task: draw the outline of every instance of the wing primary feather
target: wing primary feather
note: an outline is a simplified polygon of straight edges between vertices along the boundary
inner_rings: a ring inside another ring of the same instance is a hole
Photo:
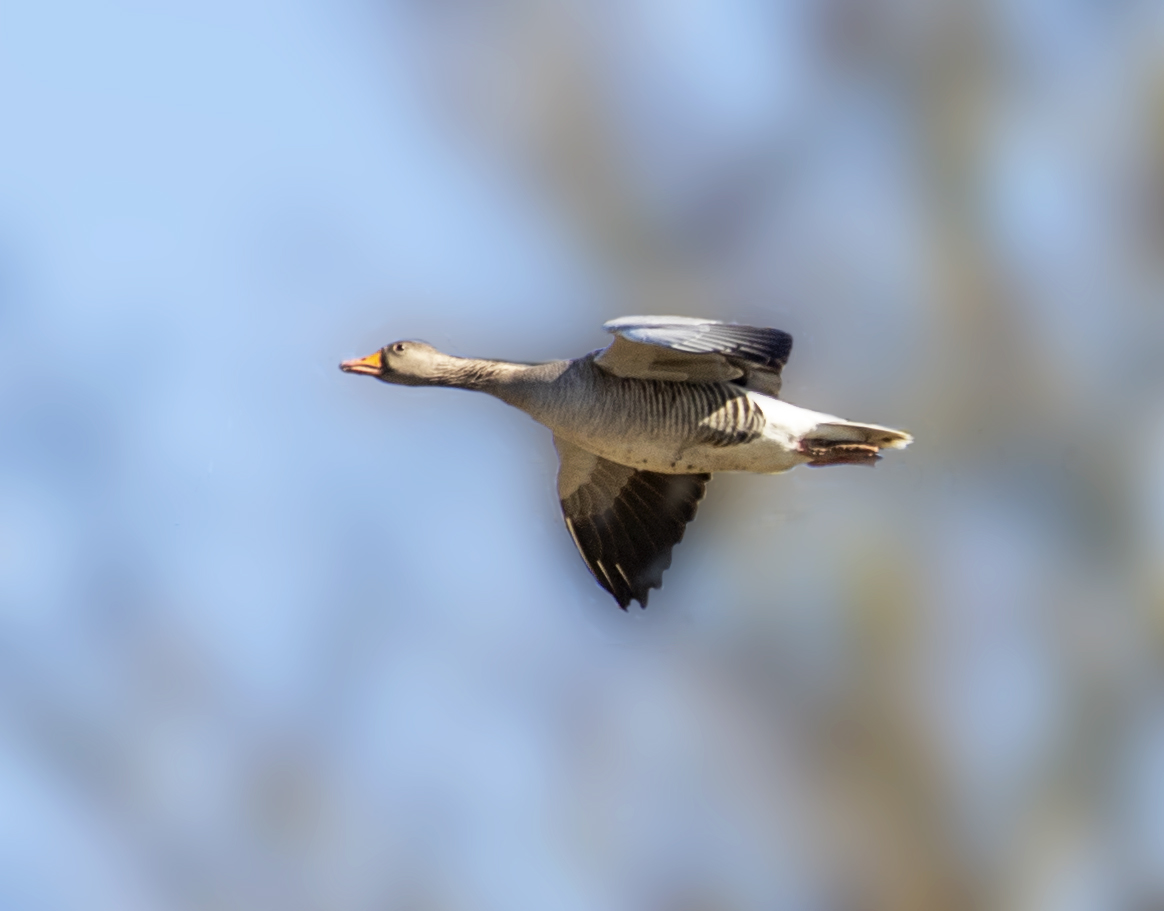
[[[607,323],[603,327],[617,336],[615,341],[597,355],[594,363],[618,376],[668,380],[674,382],[732,381],[767,394],[779,393],[779,375],[791,354],[792,336],[781,330],[678,317],[624,317]],[[666,348],[677,354],[666,358],[658,352]]]
[[[600,585],[610,593],[624,610],[636,599],[645,608],[650,589],[661,586],[663,572],[670,566],[673,547],[682,540],[687,523],[694,517],[699,499],[704,495],[708,475],[670,475],[636,470],[596,457],[556,438],[565,473],[576,479],[578,470],[587,470],[587,477],[561,501],[566,526],[582,558]]]

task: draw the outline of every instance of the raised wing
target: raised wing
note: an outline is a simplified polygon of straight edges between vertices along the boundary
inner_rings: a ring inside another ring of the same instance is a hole
[[[781,372],[791,352],[792,336],[780,330],[737,325],[704,319],[670,316],[629,316],[607,322],[603,327],[616,335],[615,340],[595,358],[595,364],[618,376],[690,382],[729,381],[768,395],[778,395],[781,384]]]
[[[641,471],[606,460],[555,436],[560,462],[558,489],[565,522],[583,559],[596,579],[626,611],[631,600],[637,600],[645,609],[650,589],[661,587],[663,572],[670,566],[672,547],[681,541],[687,524],[694,518],[698,502],[704,494],[709,474],[675,475]]]

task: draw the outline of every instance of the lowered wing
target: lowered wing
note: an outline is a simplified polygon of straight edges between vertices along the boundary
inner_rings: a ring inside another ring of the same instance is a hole
[[[560,459],[558,490],[565,522],[581,555],[598,582],[626,609],[632,599],[646,606],[650,588],[661,587],[663,573],[671,564],[671,548],[682,540],[687,522],[691,522],[710,476],[706,474],[664,474],[638,470],[606,460],[555,436],[555,443]]]

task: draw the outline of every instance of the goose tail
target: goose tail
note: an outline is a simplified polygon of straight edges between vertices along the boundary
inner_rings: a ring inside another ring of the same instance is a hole
[[[811,468],[839,464],[863,464],[871,466],[880,459],[880,449],[902,449],[909,445],[913,438],[909,433],[878,425],[857,423],[840,420],[819,423],[801,439],[799,448],[809,459],[807,463]]]

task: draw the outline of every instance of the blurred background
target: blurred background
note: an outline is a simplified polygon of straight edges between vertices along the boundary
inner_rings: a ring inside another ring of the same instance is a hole
[[[1164,905],[1164,6],[1150,0],[254,0],[43,2],[6,4],[0,36],[0,907],[7,909],[511,909],[893,911],[1151,911]],[[606,344],[600,323],[628,312],[700,315],[786,329],[797,339],[783,395],[806,407],[911,430],[917,443],[875,468],[717,477],[649,610],[623,614],[589,576],[560,521],[550,434],[498,401],[445,390],[393,388],[339,373],[337,363],[399,338],[421,338],[454,353],[533,361],[576,356]]]

